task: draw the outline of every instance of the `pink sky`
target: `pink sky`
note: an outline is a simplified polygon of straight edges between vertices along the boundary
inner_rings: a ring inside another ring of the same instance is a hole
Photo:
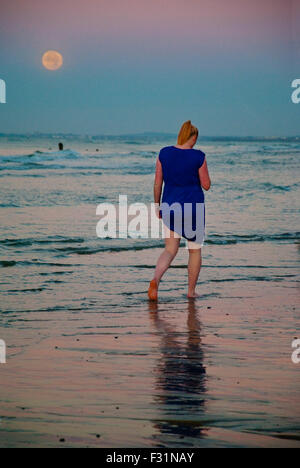
[[[112,50],[129,45],[137,50],[144,46],[148,52],[162,47],[180,53],[188,53],[199,48],[203,50],[222,46],[231,47],[238,50],[242,47],[273,46],[288,41],[291,33],[291,22],[292,0],[153,0],[89,0],[85,2],[81,0],[54,0],[50,2],[35,0],[10,0],[2,9],[1,31],[15,43],[24,36],[34,43],[38,40],[45,47],[53,42],[62,44],[78,46],[86,41],[96,43],[101,47]]]
[[[12,97],[5,109],[4,129],[64,129],[68,131],[128,131],[132,128],[155,130],[167,124],[166,131],[175,128],[185,112],[202,123],[206,134],[294,134],[298,132],[298,107],[290,104],[291,81],[298,76],[300,55],[299,36],[300,0],[48,0],[10,0],[1,5],[0,58],[2,78],[7,80]],[[46,73],[41,64],[42,54],[49,49],[56,49],[62,53],[65,63],[59,73],[52,75]],[[99,128],[98,121],[104,123]]]

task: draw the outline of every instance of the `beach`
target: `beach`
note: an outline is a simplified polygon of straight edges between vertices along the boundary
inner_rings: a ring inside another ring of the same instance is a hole
[[[297,218],[300,185],[298,179],[300,146],[296,140],[200,140],[197,146],[206,153],[213,187],[206,195],[206,238],[202,253],[203,263],[198,287],[199,299],[187,300],[187,251],[183,243],[172,266],[163,279],[158,303],[147,300],[147,287],[163,243],[162,239],[99,239],[96,235],[96,208],[99,203],[117,203],[120,194],[127,194],[129,202],[151,203],[155,161],[160,147],[173,143],[172,139],[149,136],[89,140],[72,137],[64,143],[65,151],[56,152],[56,136],[32,139],[0,137],[0,273],[1,277],[0,336],[7,345],[6,364],[0,364],[0,445],[4,447],[300,447],[300,365],[292,361],[292,342],[299,337],[299,226]]]

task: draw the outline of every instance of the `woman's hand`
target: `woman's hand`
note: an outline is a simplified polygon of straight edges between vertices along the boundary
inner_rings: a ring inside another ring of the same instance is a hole
[[[206,156],[204,162],[199,170],[199,175],[200,183],[203,189],[204,189],[207,191],[210,189],[211,185],[211,181],[207,165]]]
[[[161,219],[162,217],[160,211],[160,207],[158,203],[155,203],[155,213],[158,219]]]
[[[159,208],[161,197],[162,188],[163,182],[163,177],[162,166],[160,162],[159,158],[157,158],[154,185],[154,199],[156,215],[158,218],[162,218],[159,214]]]

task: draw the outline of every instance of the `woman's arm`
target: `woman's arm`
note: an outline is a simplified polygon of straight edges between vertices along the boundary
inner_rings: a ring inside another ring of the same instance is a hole
[[[206,191],[210,189],[211,185],[211,182],[208,170],[206,159],[206,157],[205,156],[204,162],[199,170],[199,177],[202,188],[204,188]]]
[[[154,186],[154,203],[158,206],[159,206],[161,198],[162,189],[163,181],[163,172],[161,163],[159,159],[160,158],[157,158],[155,175]]]

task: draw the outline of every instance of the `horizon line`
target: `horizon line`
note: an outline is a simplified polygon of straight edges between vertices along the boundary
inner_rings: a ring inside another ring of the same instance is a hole
[[[0,137],[11,136],[18,136],[35,137],[39,136],[43,137],[47,136],[84,137],[98,138],[101,137],[121,137],[144,136],[151,135],[171,137],[177,136],[177,133],[169,132],[149,131],[130,133],[131,132],[123,133],[115,133],[117,134],[103,133],[96,134],[88,133],[57,132],[44,132],[37,131],[33,132],[0,132]],[[232,138],[239,139],[300,139],[300,134],[298,135],[277,135],[279,136],[271,135],[243,135],[245,136],[237,135],[200,135],[198,140],[205,139],[221,139],[223,138],[228,139]]]

